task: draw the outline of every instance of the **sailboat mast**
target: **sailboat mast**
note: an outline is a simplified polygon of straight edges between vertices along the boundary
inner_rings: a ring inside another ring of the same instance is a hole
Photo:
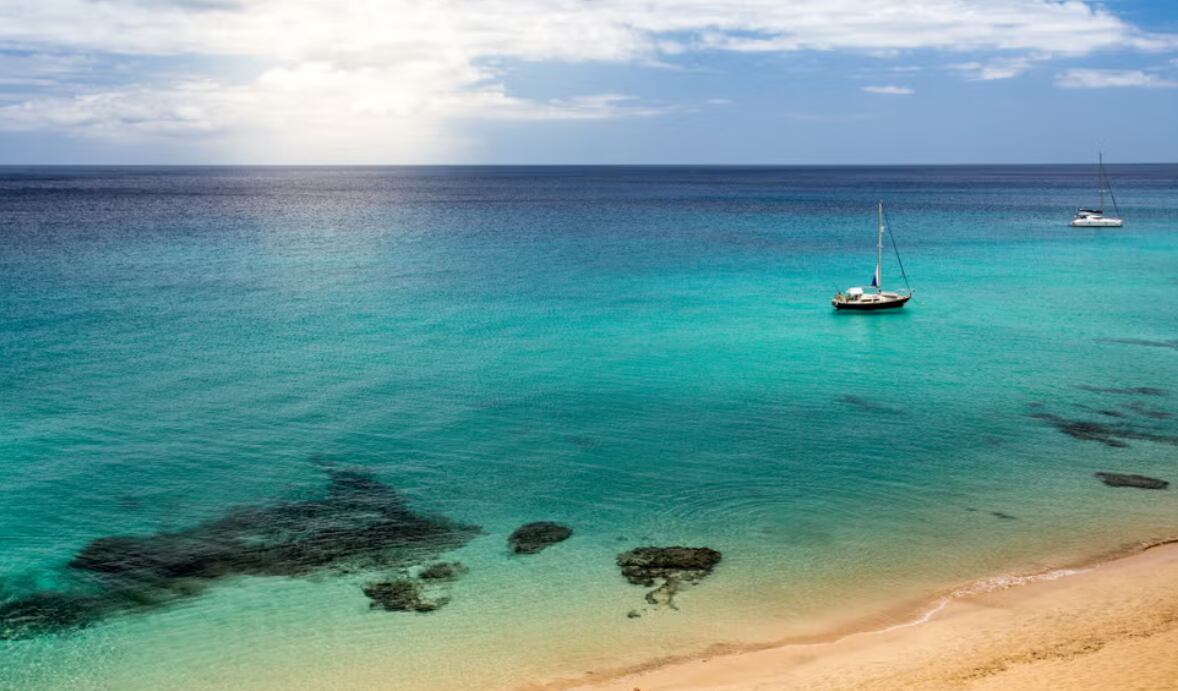
[[[1104,204],[1104,180],[1103,157],[1102,152],[1098,152],[1098,186],[1100,197],[1100,203],[1098,208],[1103,210]]]
[[[882,292],[882,258],[883,240],[884,224],[883,220],[882,199],[878,205],[878,224],[877,247],[877,261],[875,273],[875,280],[877,291]]]

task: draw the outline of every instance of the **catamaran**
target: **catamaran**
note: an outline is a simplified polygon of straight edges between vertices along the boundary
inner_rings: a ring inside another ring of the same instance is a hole
[[[1100,205],[1094,209],[1082,208],[1078,209],[1070,223],[1070,227],[1122,227],[1123,223],[1113,194],[1103,165],[1102,151],[1098,158],[1098,186],[1100,197]],[[1105,216],[1103,210],[1105,192],[1107,188],[1116,216]]]
[[[837,310],[858,310],[862,311],[901,308],[913,297],[893,235],[892,243],[905,285],[907,290],[900,292],[889,292],[883,290],[882,271],[883,237],[885,230],[883,203],[879,201],[877,212],[878,224],[877,241],[877,260],[871,286],[874,292],[860,286],[847,289],[845,293],[838,291],[832,300],[833,307]]]

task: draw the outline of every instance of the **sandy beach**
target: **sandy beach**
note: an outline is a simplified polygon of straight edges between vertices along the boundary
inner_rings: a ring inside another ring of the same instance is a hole
[[[877,630],[837,635],[827,642],[784,644],[757,650],[726,652],[573,683],[560,682],[552,687],[656,691],[664,689],[1111,689],[1178,689],[1178,556],[1178,544],[1169,543],[1086,568],[1063,570],[1027,579],[985,581],[931,603],[924,615]]]

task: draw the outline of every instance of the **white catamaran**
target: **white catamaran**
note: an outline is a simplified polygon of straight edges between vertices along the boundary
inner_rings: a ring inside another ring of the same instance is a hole
[[[1122,227],[1123,223],[1113,194],[1103,165],[1102,151],[1098,158],[1098,186],[1100,197],[1100,205],[1094,209],[1082,208],[1078,209],[1069,225],[1073,227]],[[1103,210],[1106,189],[1113,204],[1116,216],[1105,216]]]
[[[883,237],[885,229],[882,200],[878,205],[877,260],[871,285],[875,290],[871,292],[861,287],[848,288],[845,293],[839,291],[832,300],[832,305],[837,310],[853,310],[862,311],[901,308],[911,299],[912,294],[893,236],[892,243],[907,290],[901,292],[888,292],[883,290],[882,272]]]

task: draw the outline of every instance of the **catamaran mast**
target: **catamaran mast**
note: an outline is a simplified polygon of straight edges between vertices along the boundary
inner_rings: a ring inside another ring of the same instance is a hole
[[[1103,210],[1104,204],[1104,186],[1105,188],[1104,180],[1103,157],[1102,152],[1098,152],[1098,185],[1100,196],[1100,204],[1097,208]]]
[[[882,292],[882,277],[881,273],[882,261],[883,237],[884,227],[882,205],[882,199],[878,205],[878,225],[877,248],[877,262],[875,272],[875,284],[877,291]]]

